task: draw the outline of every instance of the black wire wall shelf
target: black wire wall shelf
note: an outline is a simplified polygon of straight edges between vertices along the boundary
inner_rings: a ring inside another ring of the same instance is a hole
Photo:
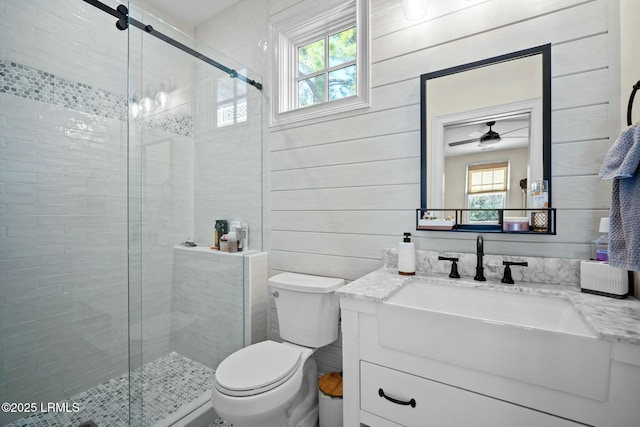
[[[416,209],[416,230],[421,231],[474,232],[481,233],[526,234],[556,235],[556,208],[547,208],[545,209]],[[491,219],[485,220],[474,220],[469,218],[475,217]]]

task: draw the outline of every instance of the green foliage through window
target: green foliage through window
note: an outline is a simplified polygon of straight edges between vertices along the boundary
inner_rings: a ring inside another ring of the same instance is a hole
[[[356,28],[352,27],[337,33],[331,34],[323,38],[299,47],[298,52],[298,76],[297,80],[298,100],[298,107],[304,107],[355,95],[357,94],[356,86],[357,76],[356,64],[357,50]]]
[[[303,76],[321,71],[325,68],[325,40],[322,39],[299,48],[299,76]]]
[[[329,67],[334,67],[343,64],[343,63],[356,60],[356,31],[354,27],[330,36],[329,37]]]
[[[494,193],[492,194],[475,194],[469,196],[469,209],[500,209],[504,208],[505,194],[503,193]],[[498,221],[498,210],[493,210],[483,211],[477,210],[479,211],[470,211],[469,216],[469,222],[483,222],[492,221],[490,222]]]

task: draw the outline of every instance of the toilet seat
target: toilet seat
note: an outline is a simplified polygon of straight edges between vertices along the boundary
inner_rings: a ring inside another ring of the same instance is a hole
[[[231,355],[221,362],[216,371],[214,384],[217,390],[226,395],[239,397],[259,394],[274,389],[291,378],[300,366],[302,357],[301,351],[293,347],[272,341],[264,341],[244,348]]]

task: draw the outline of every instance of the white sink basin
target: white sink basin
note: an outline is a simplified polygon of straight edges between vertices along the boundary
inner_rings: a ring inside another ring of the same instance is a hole
[[[431,279],[413,280],[385,302],[378,305],[378,325],[380,345],[453,364],[553,389],[604,401],[607,397],[610,351],[609,343],[597,339],[568,300],[562,298],[487,290],[440,284]]]
[[[563,298],[524,294],[469,288],[432,283],[425,281],[412,281],[394,295],[388,300],[389,304],[474,318],[491,322],[496,322],[525,327],[556,331],[596,338],[573,307],[570,302]]]

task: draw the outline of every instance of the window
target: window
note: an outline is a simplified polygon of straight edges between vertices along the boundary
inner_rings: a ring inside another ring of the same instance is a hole
[[[356,59],[357,46],[356,39],[356,28],[352,27],[336,33],[328,35],[317,41],[298,47],[298,75],[296,79],[297,97],[297,104],[298,108],[304,107],[356,95],[356,72],[357,68]]]
[[[274,53],[271,76],[272,100],[271,125],[288,124],[369,106],[368,37],[368,0],[306,0],[280,13],[272,22],[270,42]]]
[[[470,209],[502,209],[506,207],[506,198],[508,187],[508,162],[500,162],[496,163],[469,165],[467,169],[467,207]],[[498,211],[471,211],[469,214],[468,222],[493,222],[498,221]]]
[[[246,95],[247,85],[243,82],[228,76],[217,79],[216,94],[217,105],[216,124],[217,127],[223,127],[247,121],[247,100]]]

